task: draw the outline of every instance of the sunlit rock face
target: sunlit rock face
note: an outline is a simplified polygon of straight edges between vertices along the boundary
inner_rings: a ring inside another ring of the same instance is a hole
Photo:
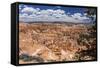
[[[39,63],[54,62],[63,61],[61,62],[66,61],[71,61],[88,60],[92,60],[96,59],[94,55],[96,54],[96,38],[94,37],[90,37],[93,36],[90,32],[93,32],[92,27],[92,26],[87,27],[87,25],[81,24],[71,24],[69,27],[68,24],[60,24],[46,23],[40,24],[42,23],[30,23],[32,24],[25,23],[21,23],[20,21],[19,26],[19,62],[20,64],[31,63]],[[90,56],[89,51],[91,51],[91,55]]]

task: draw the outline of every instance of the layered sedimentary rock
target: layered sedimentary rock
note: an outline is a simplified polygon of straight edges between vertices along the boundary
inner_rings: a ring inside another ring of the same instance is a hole
[[[93,44],[93,42],[96,43],[95,37],[91,38],[91,36],[89,32],[92,32],[87,30],[90,29],[83,24],[80,24],[68,26],[67,24],[58,24],[46,23],[40,24],[42,23],[30,23],[32,24],[24,23],[19,23],[19,57],[22,57],[19,59],[19,63],[21,64],[26,63],[40,63],[49,62],[66,61],[72,61],[83,60],[87,60],[96,59],[92,56],[88,55],[84,56],[82,51],[86,51],[87,54],[87,50],[88,50],[94,47],[94,51],[96,47],[96,44]],[[80,37],[81,39],[80,35],[82,34],[87,36],[89,35],[91,39],[87,40],[88,39],[83,37],[81,40]]]

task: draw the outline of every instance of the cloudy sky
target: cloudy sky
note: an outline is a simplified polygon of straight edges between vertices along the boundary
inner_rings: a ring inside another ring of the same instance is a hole
[[[19,7],[19,20],[25,22],[29,22],[42,21],[46,21],[51,22],[58,21],[62,22],[60,21],[66,22],[81,23],[85,23],[83,22],[88,23],[90,23],[91,22],[91,18],[87,17],[86,14],[85,12],[84,14],[84,9],[86,8],[79,8],[73,7],[69,7],[55,6],[50,6],[36,5],[28,5],[20,4]]]

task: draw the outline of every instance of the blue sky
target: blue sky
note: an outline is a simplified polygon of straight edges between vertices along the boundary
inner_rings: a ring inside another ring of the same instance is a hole
[[[24,22],[28,22],[41,21],[47,21],[51,22],[58,21],[71,22],[75,23],[73,22],[78,23],[85,23],[83,22],[87,23],[90,23],[91,22],[91,18],[87,17],[86,14],[87,13],[84,13],[85,8],[70,7],[55,6],[50,6],[36,5],[30,5],[20,4],[19,7],[19,20]]]

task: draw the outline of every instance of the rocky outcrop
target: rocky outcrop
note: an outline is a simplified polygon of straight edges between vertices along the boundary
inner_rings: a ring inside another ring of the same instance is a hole
[[[87,52],[90,48],[88,47],[95,48],[96,48],[96,44],[95,44],[93,45],[93,42],[97,43],[96,42],[96,39],[95,41],[92,40],[96,38],[95,37],[87,40],[88,39],[83,37],[82,40],[80,36],[82,34],[87,33],[87,35],[91,35],[90,34],[87,27],[86,26],[86,25],[81,24],[83,25],[78,24],[76,25],[68,26],[64,24],[52,24],[52,23],[47,24],[43,23],[45,24],[37,23],[30,24],[24,23],[19,23],[19,55],[20,57],[19,62],[20,64],[29,63],[38,63],[49,62],[66,61],[76,61],[81,59],[82,60],[90,60],[94,59],[94,57],[89,55],[83,56],[82,57],[83,52],[81,51],[85,50]],[[85,42],[83,41],[84,39],[85,41]],[[94,45],[92,46],[94,47],[91,46]]]

